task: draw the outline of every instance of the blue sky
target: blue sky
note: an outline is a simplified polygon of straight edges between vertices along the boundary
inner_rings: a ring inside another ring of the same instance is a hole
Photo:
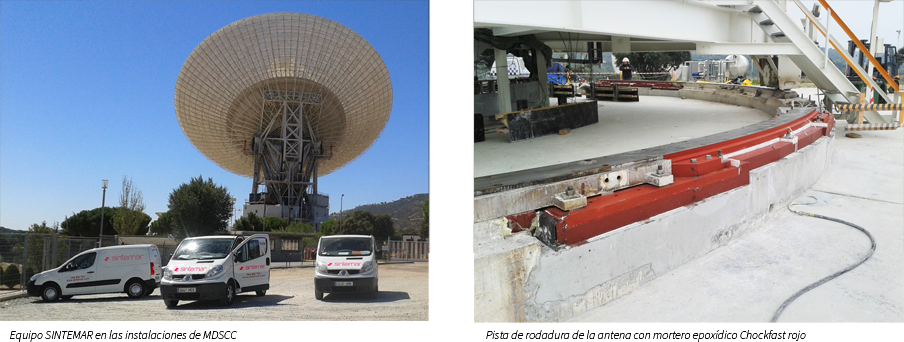
[[[175,115],[173,100],[176,78],[185,59],[204,38],[227,24],[250,16],[273,12],[298,12],[321,16],[347,26],[365,38],[381,54],[393,82],[393,108],[384,131],[367,152],[342,169],[320,178],[319,191],[330,195],[331,212],[339,211],[341,194],[345,194],[343,209],[428,192],[428,10],[427,1],[377,2],[307,2],[297,1],[259,2],[141,2],[109,1],[15,2],[3,1],[0,7],[0,226],[25,230],[31,223],[62,222],[67,215],[101,206],[101,179],[109,179],[106,206],[117,206],[123,176],[131,176],[134,186],[143,192],[148,215],[167,210],[168,194],[181,184],[201,174],[228,188],[240,205],[251,190],[251,179],[227,172],[198,152],[181,131]]]

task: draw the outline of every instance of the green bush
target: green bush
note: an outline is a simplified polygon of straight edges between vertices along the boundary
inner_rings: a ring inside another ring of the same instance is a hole
[[[0,283],[10,289],[12,289],[16,286],[20,284],[20,278],[21,276],[18,267],[15,265],[9,265],[3,273],[0,279]]]
[[[33,268],[30,266],[29,265],[26,269],[25,276],[26,281],[36,274],[40,272],[35,272]]]

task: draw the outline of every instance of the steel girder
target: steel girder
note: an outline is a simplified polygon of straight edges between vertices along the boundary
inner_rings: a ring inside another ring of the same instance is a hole
[[[317,116],[322,102],[321,94],[276,90],[266,90],[262,92],[263,98],[262,117],[269,117],[270,121],[266,129],[255,139],[253,151],[255,158],[254,194],[262,183],[267,189],[267,200],[274,200],[288,210],[289,221],[299,220],[310,222],[313,218],[313,205],[311,195],[316,192],[317,174],[317,159],[322,157],[321,144],[305,116]],[[263,181],[259,176],[262,170]]]

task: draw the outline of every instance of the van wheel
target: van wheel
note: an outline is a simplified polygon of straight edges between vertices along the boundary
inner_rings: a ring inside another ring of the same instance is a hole
[[[225,292],[225,297],[220,300],[220,304],[223,306],[229,306],[233,303],[235,295],[235,287],[234,282],[230,281],[227,283],[226,294]]]
[[[64,295],[66,296],[61,296],[61,299],[64,300],[69,300],[74,296],[70,295]]]
[[[180,300],[164,300],[164,303],[167,308],[172,308],[176,307],[179,301]]]
[[[135,299],[145,296],[147,291],[145,285],[142,281],[132,280],[126,286],[126,292],[129,297]]]
[[[42,299],[46,302],[58,301],[61,297],[60,287],[55,284],[48,284],[43,287],[41,291],[41,295]]]
[[[322,300],[323,298],[323,292],[322,292],[315,290],[315,299],[318,300]]]
[[[266,294],[266,290],[257,290],[256,293],[256,295],[260,297],[260,296],[264,296]]]

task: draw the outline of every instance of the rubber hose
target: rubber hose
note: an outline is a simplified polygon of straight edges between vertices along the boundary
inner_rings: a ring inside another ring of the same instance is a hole
[[[859,230],[868,236],[871,242],[871,248],[868,254],[860,261],[844,269],[811,284],[800,290],[785,301],[776,311],[772,318],[771,322],[776,322],[778,318],[786,307],[798,297],[812,289],[849,271],[857,267],[862,264],[872,256],[876,248],[876,243],[874,237],[864,228],[858,225],[842,220],[825,216],[798,211],[791,209],[792,205],[809,205],[819,202],[814,196],[809,196],[817,202],[805,203],[792,203],[788,205],[789,210],[798,215],[819,218],[844,224],[850,226]]]

